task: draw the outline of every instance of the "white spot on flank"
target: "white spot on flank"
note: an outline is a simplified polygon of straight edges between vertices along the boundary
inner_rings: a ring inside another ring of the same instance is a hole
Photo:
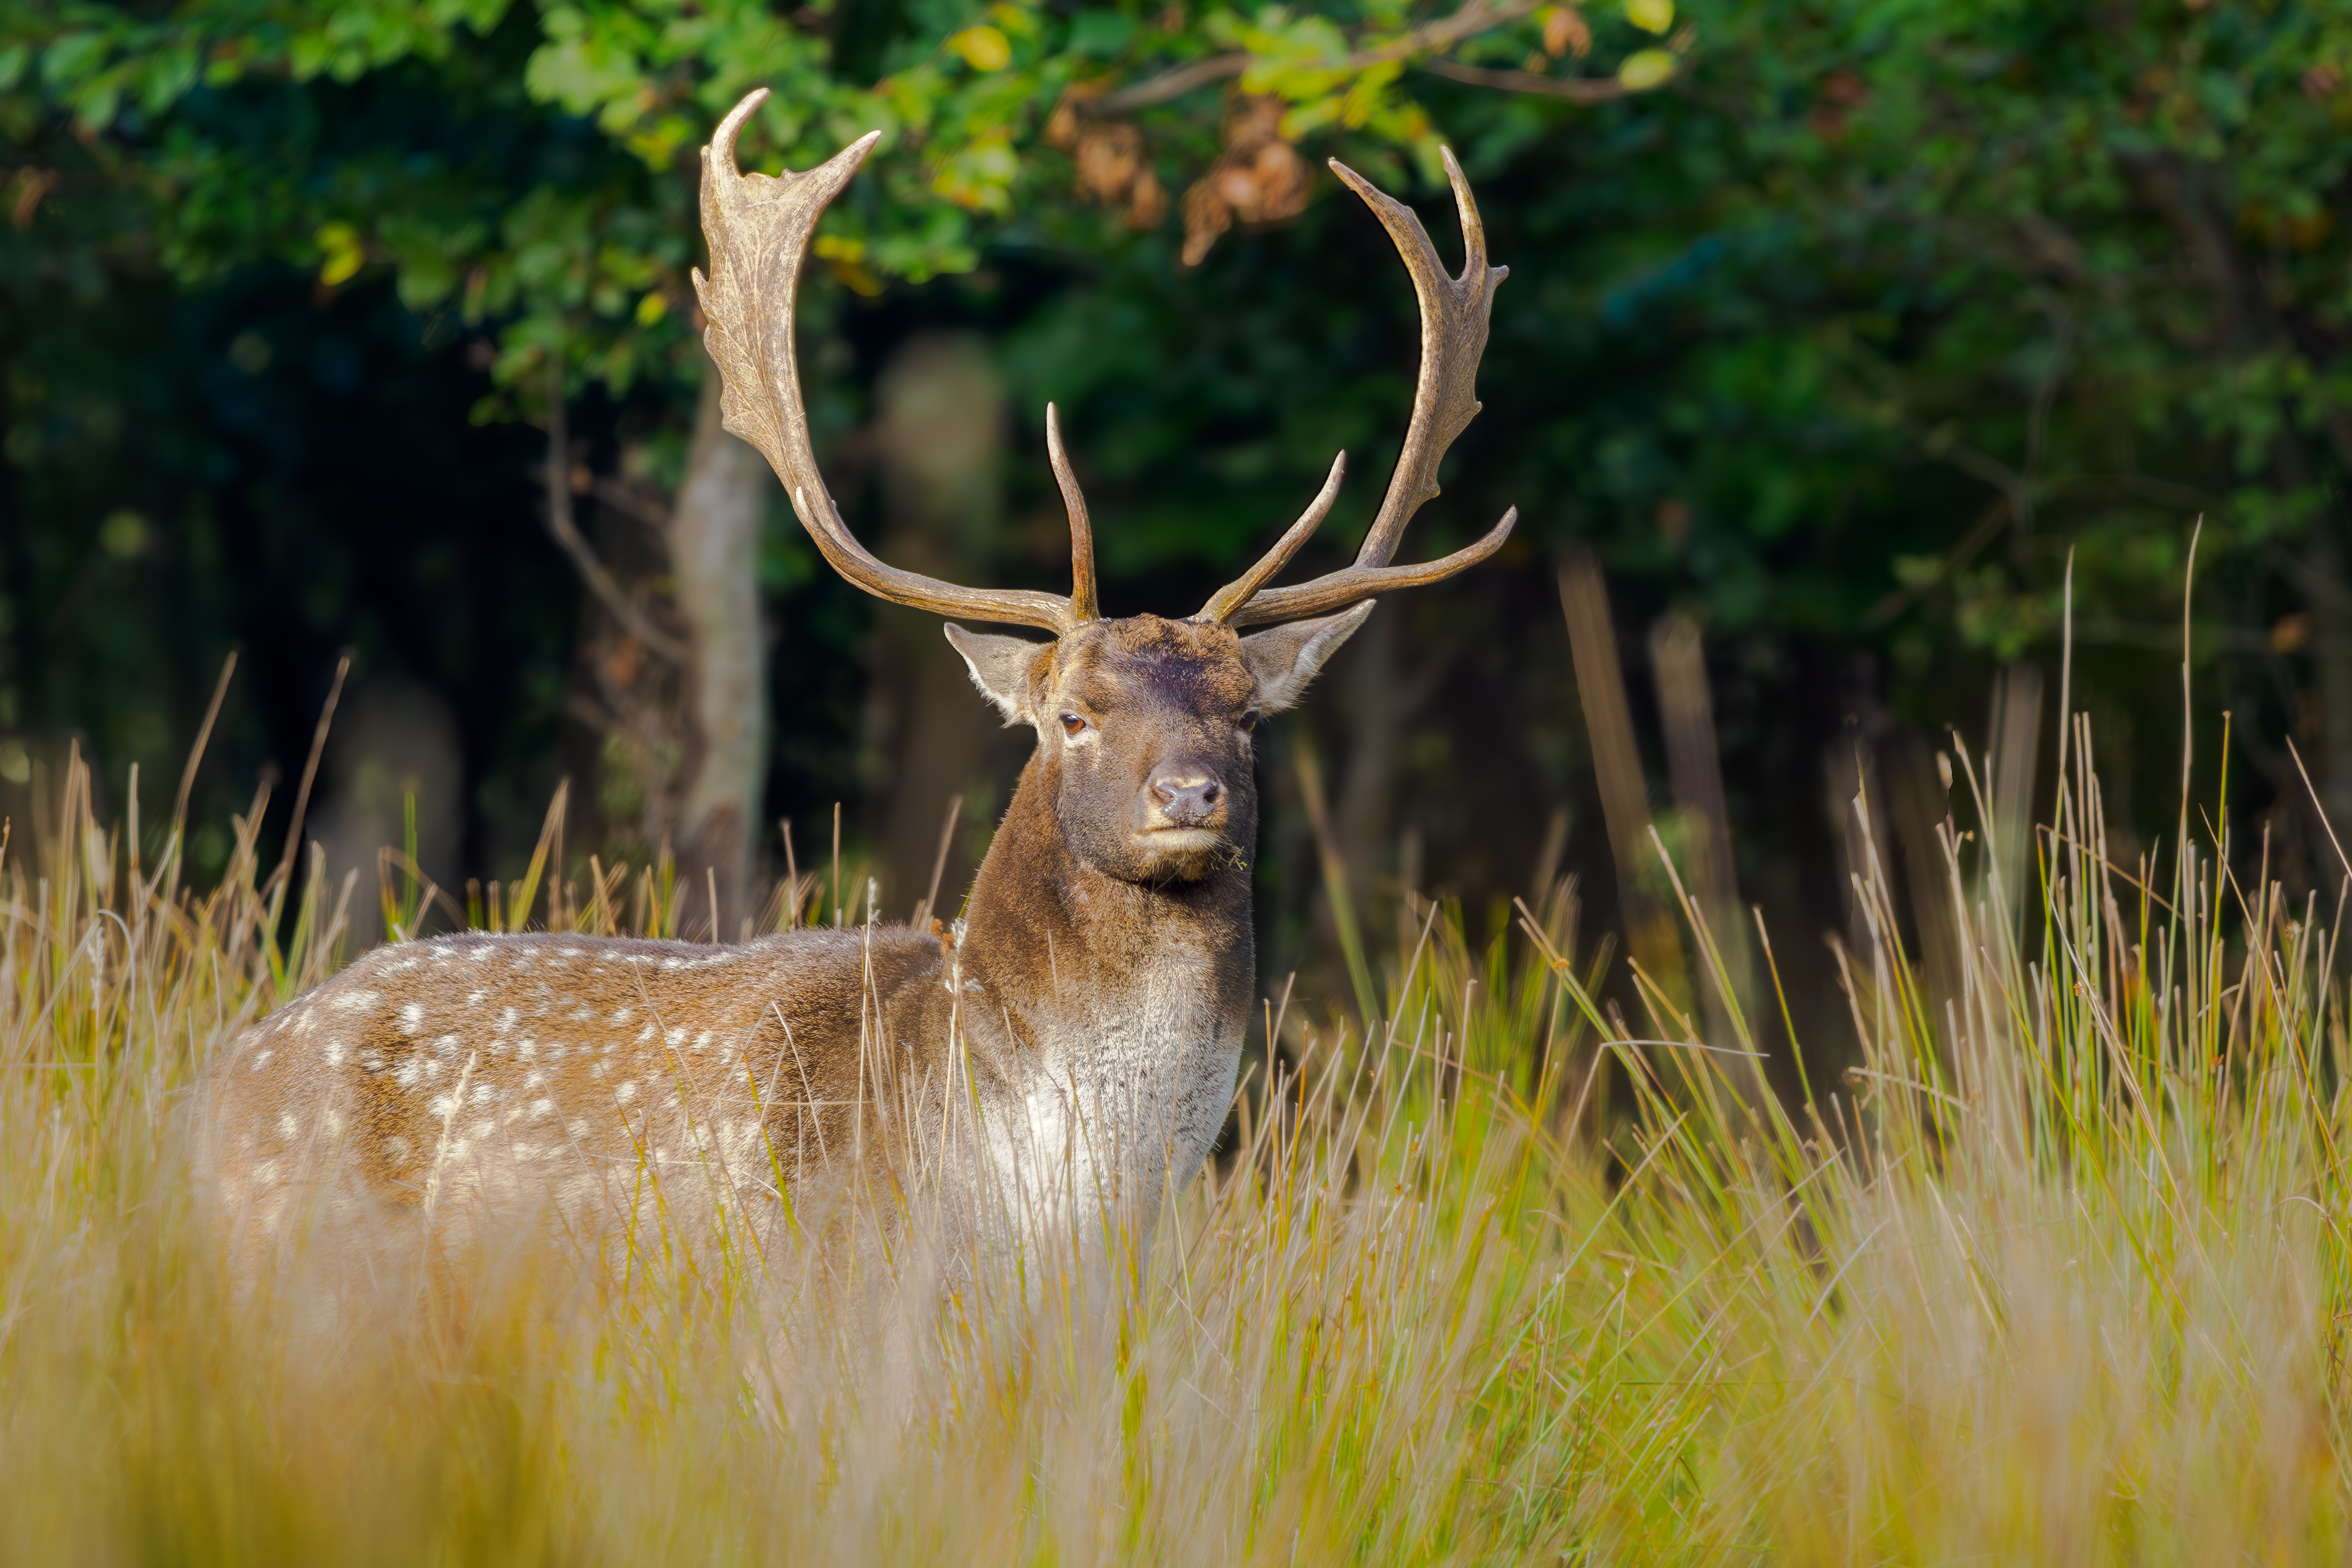
[[[324,1052],[324,1058],[327,1066],[331,1068],[340,1068],[348,1057],[348,1042],[339,1037],[329,1040]]]
[[[278,1122],[278,1131],[282,1138],[290,1142],[299,1137],[299,1129],[293,1116],[289,1112],[282,1112]]]
[[[616,1025],[625,1025],[634,1017],[634,1008],[624,1005],[612,1013],[612,1022]]]
[[[424,1011],[420,1005],[413,1002],[403,1005],[399,1015],[401,1033],[413,1037],[421,1031],[424,1019]]]
[[[682,1027],[673,1027],[667,1032],[664,1037],[667,1045],[673,1047],[682,1045],[687,1037],[687,1030]]]
[[[251,1070],[259,1071],[268,1060],[273,1053],[270,1049],[262,1049],[255,1054],[250,1065]]]
[[[635,1098],[636,1091],[636,1086],[634,1080],[627,1080],[621,1083],[615,1089],[615,1099],[622,1103],[626,1103]]]

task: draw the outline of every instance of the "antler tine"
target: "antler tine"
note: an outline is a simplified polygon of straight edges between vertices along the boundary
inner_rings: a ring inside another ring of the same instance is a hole
[[[1046,409],[1046,428],[1049,459],[1067,512],[1071,541],[1073,589],[1070,600],[1070,614],[1080,624],[1098,618],[1098,602],[1089,513],[1062,441],[1055,405],[1049,401]]]
[[[1470,189],[1450,147],[1441,153],[1454,192],[1465,247],[1465,264],[1459,277],[1448,275],[1418,215],[1333,159],[1334,173],[1370,207],[1391,237],[1413,281],[1421,319],[1422,353],[1412,415],[1391,485],[1359,554],[1359,565],[1383,566],[1392,558],[1405,526],[1421,506],[1438,494],[1437,469],[1446,451],[1481,409],[1475,392],[1475,376],[1487,339],[1494,292],[1509,269],[1487,267],[1484,228]]]
[[[886,601],[975,620],[1036,626],[1060,634],[1080,623],[1071,600],[1039,591],[971,589],[887,565],[866,550],[847,529],[817,469],[799,379],[793,331],[798,277],[818,219],[881,137],[871,132],[818,167],[775,177],[739,173],[734,146],[741,127],[768,94],[761,88],[747,95],[722,121],[703,153],[702,212],[711,271],[692,276],[707,321],[705,342],[722,377],[722,426],[760,450],[781,478],[800,520],[826,560],[849,583]]]
[[[1278,573],[1319,527],[1335,502],[1345,474],[1346,453],[1338,454],[1324,485],[1301,516],[1249,572],[1220,590],[1192,619],[1211,624],[1228,621],[1258,593],[1263,585]]]
[[[1461,274],[1448,275],[1418,215],[1335,160],[1329,164],[1336,175],[1363,200],[1387,230],[1414,284],[1422,328],[1422,351],[1413,412],[1391,484],[1353,566],[1305,584],[1245,593],[1232,600],[1223,617],[1235,625],[1258,624],[1326,613],[1383,592],[1434,582],[1484,560],[1501,546],[1517,521],[1515,508],[1482,540],[1439,561],[1414,567],[1389,566],[1407,523],[1424,503],[1438,495],[1437,470],[1445,452],[1481,409],[1475,392],[1475,373],[1486,345],[1495,290],[1509,269],[1486,265],[1486,236],[1472,192],[1450,147],[1442,155],[1454,197],[1466,250]],[[1222,592],[1211,605],[1225,605],[1249,577]]]
[[[1436,561],[1404,566],[1351,566],[1303,584],[1261,592],[1227,618],[1235,626],[1290,620],[1329,613],[1394,590],[1423,585],[1450,577],[1490,557],[1504,545],[1518,519],[1515,506],[1481,540]]]

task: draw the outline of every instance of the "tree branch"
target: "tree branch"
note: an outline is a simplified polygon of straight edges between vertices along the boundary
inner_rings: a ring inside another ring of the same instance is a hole
[[[626,631],[646,647],[680,669],[687,667],[688,653],[684,645],[652,624],[618,584],[578,530],[573,517],[566,420],[559,368],[551,369],[548,423],[549,453],[546,472],[549,530],[596,596]]]
[[[1445,18],[1410,30],[1386,45],[1351,53],[1335,68],[1349,72],[1446,47],[1533,12],[1538,0],[1511,0],[1491,6],[1484,0],[1470,0]],[[1124,89],[1071,105],[1082,119],[1111,116],[1165,102],[1214,82],[1243,75],[1258,58],[1245,50],[1193,60]],[[1527,72],[1488,72],[1454,65],[1436,73],[1483,85],[1507,87],[1514,90],[1551,91],[1569,85]],[[1524,78],[1530,82],[1552,83],[1549,88],[1530,88],[1496,79]],[[1608,99],[1622,95],[1623,89],[1612,81]],[[1440,62],[1425,62],[1424,68],[1436,69]],[[1554,92],[1558,96],[1576,98],[1575,92]]]
[[[1202,58],[1171,69],[1130,87],[1073,105],[1081,118],[1095,118],[1120,114],[1175,99],[1203,86],[1244,74],[1255,58],[1244,51]]]
[[[1465,66],[1443,58],[1421,61],[1416,68],[1448,79],[1507,91],[1550,96],[1582,104],[1595,104],[1617,100],[1629,95],[1622,83],[1614,78],[1553,78],[1519,69],[1493,69]]]

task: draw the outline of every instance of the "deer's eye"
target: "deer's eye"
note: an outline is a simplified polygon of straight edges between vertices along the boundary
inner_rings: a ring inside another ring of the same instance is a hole
[[[1262,716],[1258,710],[1252,709],[1244,712],[1236,721],[1237,728],[1244,734],[1253,733]]]
[[[1075,738],[1083,732],[1087,727],[1087,721],[1081,717],[1075,714],[1066,713],[1061,716],[1060,721],[1067,736]]]

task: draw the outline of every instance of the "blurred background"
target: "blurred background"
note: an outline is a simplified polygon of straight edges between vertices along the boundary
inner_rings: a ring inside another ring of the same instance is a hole
[[[34,829],[73,748],[158,844],[184,786],[195,874],[218,874],[261,785],[265,865],[288,833],[323,706],[336,704],[300,832],[373,893],[379,845],[405,845],[442,888],[518,876],[567,779],[566,870],[672,858],[731,937],[794,852],[870,868],[890,919],[921,900],[947,828],[946,898],[968,881],[1027,748],[976,697],[930,616],[875,604],[824,569],[760,460],[716,428],[695,308],[697,149],[742,91],[774,89],[742,140],[746,168],[804,167],[877,126],[883,145],[820,231],[799,329],[820,458],[850,521],[887,561],[975,584],[1067,589],[1066,528],[1044,457],[1044,405],[1055,399],[1094,511],[1107,611],[1187,614],[1293,519],[1344,446],[1350,485],[1293,580],[1348,560],[1384,487],[1410,409],[1419,339],[1411,286],[1379,226],[1323,167],[1335,155],[1417,206],[1451,266],[1462,247],[1437,150],[1451,145],[1475,187],[1502,285],[1471,426],[1402,555],[1456,549],[1516,502],[1523,521],[1502,556],[1443,585],[1391,597],[1262,752],[1261,977],[1318,1013],[1363,994],[1346,955],[1418,917],[1407,890],[1458,900],[1475,938],[1571,880],[1583,924],[1693,998],[1653,829],[1709,910],[1761,910],[1801,1034],[1839,1036],[1836,948],[1869,949],[1847,874],[1871,854],[1923,889],[1943,824],[2028,823],[2054,790],[2061,683],[2084,714],[2120,844],[2154,849],[2191,810],[2293,889],[2332,899],[2343,873],[2321,813],[2352,805],[2352,591],[2343,572],[2352,443],[2352,241],[2342,222],[2352,126],[2352,4],[2240,1],[2025,6],[1937,0],[1622,0],[1276,7],[842,0],[828,4],[0,0],[0,812]],[[1896,912],[1934,986],[1957,928],[1926,899]],[[231,651],[238,659],[199,768],[179,783]],[[1757,1003],[1754,952],[1727,936],[1733,983]],[[2011,890],[2033,862],[2021,830],[2001,844]],[[2183,626],[2196,728],[2184,761]]]

